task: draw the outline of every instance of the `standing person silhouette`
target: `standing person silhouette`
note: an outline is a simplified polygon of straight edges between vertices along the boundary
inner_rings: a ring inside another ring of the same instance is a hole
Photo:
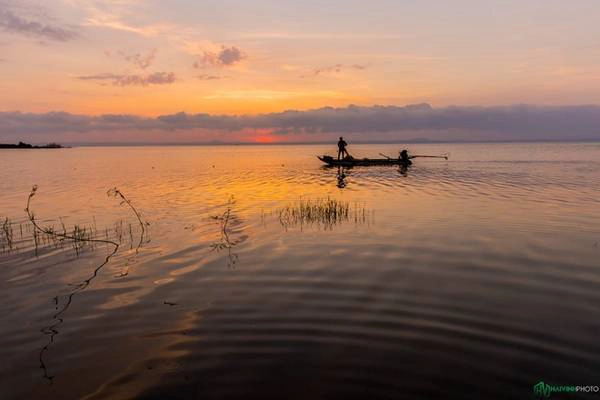
[[[338,148],[338,155],[337,157],[339,161],[340,159],[340,155],[343,158],[350,155],[346,149],[347,145],[348,145],[346,141],[343,140],[343,137],[340,137],[338,143],[337,142]]]

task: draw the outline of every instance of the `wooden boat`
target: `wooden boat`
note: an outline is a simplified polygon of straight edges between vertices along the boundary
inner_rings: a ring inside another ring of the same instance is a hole
[[[408,162],[404,161],[399,158],[381,158],[377,159],[365,158],[360,159],[349,157],[339,160],[338,159],[328,155],[322,156],[317,156],[320,160],[329,166],[341,166],[345,167],[362,166],[392,165],[410,166],[412,163],[409,159]]]

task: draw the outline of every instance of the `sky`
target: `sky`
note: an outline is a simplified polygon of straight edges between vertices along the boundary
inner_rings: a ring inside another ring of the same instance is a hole
[[[599,139],[600,97],[600,1],[594,0],[482,0],[344,0],[169,0],[0,0],[0,140],[91,142],[317,141],[343,134],[361,141],[418,138],[441,140],[488,140]]]

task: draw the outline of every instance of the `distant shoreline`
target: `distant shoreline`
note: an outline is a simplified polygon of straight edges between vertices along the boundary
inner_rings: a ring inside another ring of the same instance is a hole
[[[45,145],[34,145],[22,142],[17,143],[19,144],[6,144],[0,143],[0,149],[55,149],[68,148],[64,146],[59,144],[54,143],[50,143]]]
[[[269,143],[241,142],[195,142],[179,143],[175,142],[159,143],[71,143],[66,147],[170,147],[217,146],[286,146],[309,145],[328,145],[335,144],[335,141],[316,141],[314,142],[291,142]],[[501,141],[449,141],[425,140],[421,141],[409,140],[399,141],[352,141],[351,145],[369,145],[416,144],[507,144],[554,143],[568,143],[572,144],[579,143],[600,143],[600,140],[540,140],[518,141],[511,140]]]
[[[157,143],[138,143],[134,142],[128,143],[96,143],[92,142],[88,143],[70,143],[66,145],[62,145],[54,143],[43,145],[33,145],[21,142],[18,144],[4,144],[0,143],[0,149],[54,149],[78,147],[186,147],[195,147],[260,146],[287,146],[310,145],[331,145],[335,141],[316,141],[312,142],[290,142],[268,143],[242,142],[189,142],[179,143],[175,142]],[[433,140],[415,140],[373,141],[352,141],[351,145],[410,145],[421,144],[425,145],[430,144],[500,144],[563,143],[569,144],[584,143],[600,143],[600,140],[585,139],[583,140],[538,140],[516,141],[512,140],[498,141],[455,141]]]

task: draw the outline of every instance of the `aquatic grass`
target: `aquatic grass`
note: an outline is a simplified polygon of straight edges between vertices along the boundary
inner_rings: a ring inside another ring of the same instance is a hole
[[[364,223],[368,221],[369,214],[364,204],[354,203],[353,205],[349,202],[328,198],[326,199],[302,199],[279,209],[279,220],[281,225],[287,229],[296,226],[309,226],[313,225],[321,227],[325,229],[332,229],[335,225],[352,220],[356,223]]]
[[[12,251],[13,249],[14,236],[13,225],[7,216],[2,224],[2,235],[0,243],[2,244],[2,251],[9,250],[7,251]]]
[[[130,224],[128,224],[128,228],[130,240],[130,250],[133,249],[133,236],[132,225]]]
[[[92,239],[92,230],[87,228],[88,227],[78,225],[74,225],[73,232],[72,230],[71,236],[76,240],[73,240],[72,245],[77,255],[83,250],[83,246],[87,243],[93,246],[94,241]]]
[[[123,234],[123,221],[121,220],[117,222],[115,222],[114,227],[114,231],[119,242],[120,243],[122,242]]]
[[[70,230],[62,220],[58,229],[52,225],[43,227],[43,231],[38,231],[29,220],[26,224],[18,223],[18,231],[16,230],[17,224],[13,222],[4,220],[0,225],[0,253],[13,252],[20,252],[32,248],[36,256],[40,249],[45,247],[64,248],[66,243],[70,243],[72,247],[79,256],[85,249],[95,250],[97,243],[93,240],[87,240],[98,238],[98,229],[92,225],[74,224]],[[104,233],[106,240],[110,240],[116,242],[120,245],[125,241],[125,235],[122,233],[123,229],[118,227],[124,225],[122,220],[114,224],[115,228],[105,229]],[[129,224],[129,235],[130,249],[133,248],[134,239],[131,224]]]
[[[31,231],[36,255],[41,245],[53,245],[61,248],[65,241],[71,242],[73,248],[78,255],[83,251],[86,246],[93,250],[97,244],[104,244],[119,247],[124,241],[125,228],[123,220],[116,221],[112,229],[106,228],[104,231],[104,239],[98,237],[98,231],[95,217],[92,218],[93,224],[88,226],[86,225],[74,224],[72,230],[68,229],[62,217],[59,218],[60,226],[60,232],[52,226],[43,227],[39,225],[35,216],[31,208],[31,202],[39,188],[35,185],[30,192],[25,210],[29,221],[33,227]],[[144,241],[144,236],[146,232],[146,228],[150,224],[143,220],[141,214],[124,194],[115,187],[107,192],[110,197],[116,197],[121,200],[121,204],[125,204],[131,209],[138,220],[141,228],[140,238],[136,248],[136,254]],[[133,229],[130,223],[128,227],[130,243],[130,249],[133,249]]]
[[[38,189],[38,185],[34,185],[28,197],[27,204],[25,210],[29,220],[34,225],[34,238],[37,252],[38,243],[37,238],[37,232],[49,236],[58,240],[71,240],[78,255],[81,248],[81,243],[102,243],[114,246],[114,251],[112,254],[116,253],[119,247],[119,243],[108,239],[91,238],[90,230],[75,224],[73,231],[69,233],[66,232],[66,226],[62,222],[63,232],[56,232],[53,227],[43,227],[39,225],[31,208],[31,202],[35,195]]]
[[[109,196],[121,198],[121,204],[126,204],[133,212],[140,225],[141,233],[139,240],[134,241],[134,230],[131,223],[126,224],[123,220],[116,221],[112,226],[99,231],[95,216],[92,217],[92,224],[75,224],[71,227],[67,226],[63,217],[58,217],[58,229],[54,225],[46,226],[39,225],[36,217],[31,207],[31,202],[37,190],[35,185],[29,195],[26,211],[27,215],[27,222],[18,224],[7,217],[0,220],[0,253],[16,252],[32,249],[35,255],[38,256],[39,251],[45,247],[64,248],[66,244],[71,246],[78,257],[86,249],[95,250],[98,244],[103,243],[107,245],[122,244],[129,240],[129,250],[136,249],[136,254],[144,242],[149,224],[143,220],[141,214],[125,196],[118,189],[114,188],[108,191]],[[100,239],[101,234],[104,238]]]

